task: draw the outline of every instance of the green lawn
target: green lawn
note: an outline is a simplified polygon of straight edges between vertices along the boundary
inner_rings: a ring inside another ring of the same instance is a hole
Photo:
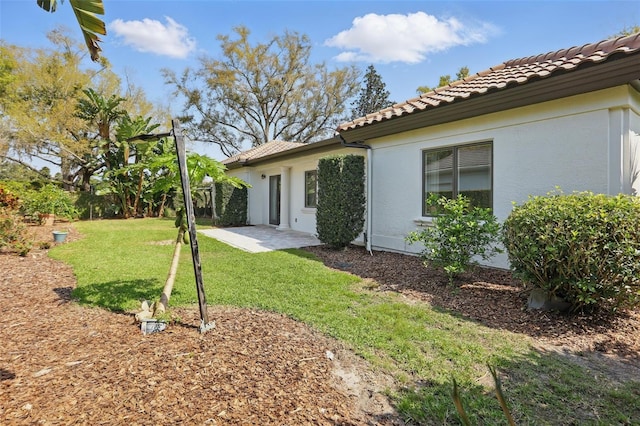
[[[307,252],[295,250],[250,254],[199,235],[199,244],[205,290],[209,305],[224,305],[257,308],[286,314],[346,343],[375,366],[394,375],[402,385],[402,390],[390,392],[396,406],[405,419],[420,424],[459,424],[451,396],[452,376],[461,384],[463,400],[474,424],[506,424],[499,405],[490,389],[485,388],[488,363],[497,367],[503,378],[503,388],[518,424],[635,424],[640,418],[640,383],[614,384],[606,378],[577,366],[556,355],[542,354],[532,350],[527,339],[519,335],[485,327],[456,315],[418,303],[407,304],[397,297],[369,291],[359,278],[329,269]],[[119,311],[138,311],[142,299],[154,300],[159,297],[168,271],[177,231],[170,220],[146,219],[132,220],[81,222],[75,226],[85,237],[78,241],[58,246],[49,254],[72,265],[79,281],[74,295],[80,302]],[[185,245],[170,306],[194,304],[197,300],[189,247]]]

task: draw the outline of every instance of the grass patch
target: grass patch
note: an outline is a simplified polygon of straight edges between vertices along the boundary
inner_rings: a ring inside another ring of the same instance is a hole
[[[531,349],[527,339],[519,335],[488,328],[450,313],[419,303],[408,305],[392,294],[375,293],[367,289],[371,285],[349,274],[328,269],[307,252],[292,250],[253,254],[241,251],[204,236],[198,236],[205,290],[209,304],[263,309],[283,313],[345,342],[375,365],[393,374],[404,387],[393,395],[397,408],[406,420],[421,424],[459,424],[451,396],[451,380],[454,376],[461,387],[462,397],[474,424],[504,424],[504,418],[493,393],[487,363],[495,365],[503,377],[503,388],[518,424],[632,424],[640,415],[640,395],[638,383],[618,384],[597,376],[557,355],[541,354]],[[170,220],[146,219],[142,220],[80,222],[75,226],[86,237],[78,241],[58,246],[50,251],[50,255],[73,265],[79,283],[73,295],[81,302],[119,311],[137,311],[142,299],[154,300],[159,297],[169,266],[177,231]],[[183,248],[181,263],[170,305],[189,305],[197,302],[189,246]]]

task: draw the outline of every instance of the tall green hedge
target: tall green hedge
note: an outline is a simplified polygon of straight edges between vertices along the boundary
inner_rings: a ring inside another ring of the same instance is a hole
[[[215,186],[216,191],[215,196],[216,214],[217,218],[217,224],[223,226],[240,226],[248,224],[247,223],[248,192],[246,187],[237,188],[230,184],[226,183],[216,183]]]
[[[364,157],[357,155],[328,156],[319,160],[318,169],[318,198],[316,214],[316,228],[319,240],[335,248],[341,248],[346,246],[354,240],[363,230],[365,219],[365,203],[366,199],[365,188]]]
[[[515,207],[505,222],[503,232],[504,242],[513,269],[524,280],[555,295],[563,298],[577,310],[592,307],[597,307],[615,310],[619,307],[631,307],[640,305],[640,198],[626,195],[611,196],[583,192],[566,195],[559,193],[533,197],[523,204]]]

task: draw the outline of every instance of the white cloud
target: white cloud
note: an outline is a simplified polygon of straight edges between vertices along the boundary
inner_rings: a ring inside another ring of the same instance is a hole
[[[378,63],[400,62],[411,63],[418,63],[424,60],[428,54],[439,52],[455,46],[486,42],[491,35],[497,31],[491,24],[483,23],[467,25],[455,18],[440,19],[422,12],[418,12],[405,15],[398,14],[380,15],[371,13],[364,16],[355,18],[350,29],[343,31],[325,41],[325,45],[346,50],[335,58],[341,61],[362,61]]]
[[[109,30],[114,32],[117,36],[123,39],[124,43],[141,52],[148,52],[180,59],[185,58],[195,49],[196,43],[194,39],[189,37],[188,29],[175,21],[169,17],[165,17],[166,21],[166,25],[159,21],[146,18],[142,20],[124,21],[120,19],[116,19],[109,24]]]

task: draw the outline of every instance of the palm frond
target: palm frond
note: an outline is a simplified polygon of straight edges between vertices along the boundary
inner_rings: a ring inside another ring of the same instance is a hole
[[[101,41],[98,35],[107,35],[105,22],[96,15],[104,15],[104,6],[102,0],[69,0],[77,20],[80,27],[92,60],[96,62],[99,58],[101,49],[98,43]],[[52,13],[56,11],[58,0],[37,0],[38,6],[47,11]]]
[[[37,2],[38,6],[45,10],[49,12],[55,12],[57,5],[57,0],[37,0]]]

